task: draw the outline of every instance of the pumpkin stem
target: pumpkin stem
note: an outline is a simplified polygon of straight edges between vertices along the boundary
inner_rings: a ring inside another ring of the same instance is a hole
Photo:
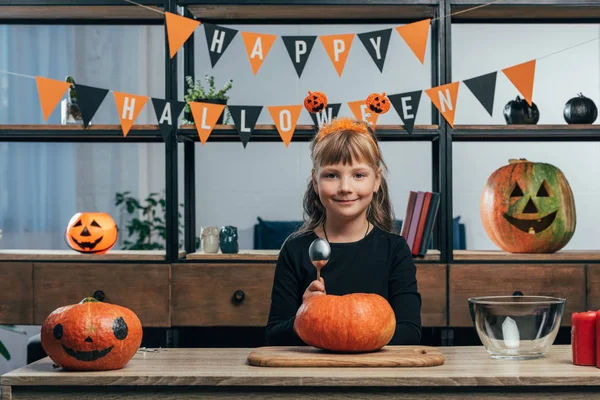
[[[519,158],[521,159],[509,159],[509,164],[522,163],[529,162],[528,160],[524,158]]]
[[[83,299],[79,304],[83,304],[89,302],[99,302],[96,298],[92,297],[87,297]]]

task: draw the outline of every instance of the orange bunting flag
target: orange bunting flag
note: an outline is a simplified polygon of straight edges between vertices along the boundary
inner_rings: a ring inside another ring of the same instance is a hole
[[[277,37],[276,35],[245,32],[241,32],[242,37],[244,42],[251,66],[254,75],[256,75]]]
[[[348,102],[348,105],[357,120],[366,122],[374,128],[377,124],[379,114],[371,111],[366,104],[365,99],[351,102]]]
[[[536,59],[520,64],[509,67],[502,70],[507,77],[526,100],[531,107],[532,103],[532,98],[536,63]]]
[[[340,78],[342,75],[352,42],[354,38],[355,34],[340,34],[320,36],[319,37],[336,70]]]
[[[117,92],[113,92],[117,109],[121,124],[124,136],[126,137],[130,129],[149,98],[148,96],[141,96],[132,94]]]
[[[214,127],[224,110],[225,106],[224,104],[216,104],[197,102],[189,102],[190,107],[194,120],[202,145],[204,145],[208,139]]]
[[[431,19],[424,19],[426,20],[419,21],[401,26],[395,28],[422,64],[424,64],[425,55],[428,39],[430,23]]]
[[[453,82],[451,83],[427,89],[425,91],[431,100],[442,115],[451,126],[454,127],[454,120],[456,108],[458,91],[459,87],[459,82]]]
[[[70,86],[70,83],[64,81],[60,81],[43,77],[35,76],[41,106],[45,122],[47,120]]]
[[[169,12],[165,12],[165,22],[167,30],[168,39],[170,55],[170,58],[173,58],[181,47],[200,24],[200,22],[190,18],[185,17]]]
[[[266,106],[284,143],[287,148],[291,141],[303,107],[303,105],[292,105],[288,106]]]

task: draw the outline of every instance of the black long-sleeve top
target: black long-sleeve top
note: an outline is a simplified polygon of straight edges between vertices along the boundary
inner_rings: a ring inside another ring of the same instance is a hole
[[[376,293],[387,299],[396,314],[396,329],[389,345],[411,345],[420,344],[421,336],[421,297],[417,286],[416,269],[410,249],[402,236],[384,231],[375,226],[362,240],[350,243],[330,243],[331,251],[330,261],[321,270],[321,277],[324,278],[326,294],[341,295],[355,293]],[[266,331],[266,345],[279,346],[306,345],[292,329],[296,313],[302,302],[303,293],[312,281],[316,280],[316,269],[310,261],[308,253],[309,246],[317,236],[313,231],[287,240],[281,249],[276,267],[272,290],[270,311]]]

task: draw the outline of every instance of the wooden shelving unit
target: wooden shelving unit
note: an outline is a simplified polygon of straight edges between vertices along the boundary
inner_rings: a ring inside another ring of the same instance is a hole
[[[82,125],[51,125],[39,124],[37,125],[0,125],[0,141],[27,142],[46,142],[50,141],[55,142],[138,142],[164,142],[157,125],[133,125],[125,138],[124,134],[120,125],[90,125],[84,129]]]
[[[152,11],[120,0],[30,0],[17,1],[11,0],[0,0],[0,21],[17,22],[48,21],[62,20],[76,23],[80,20],[100,20],[107,23],[116,20],[126,23],[133,21],[143,21],[148,24],[163,23],[164,18],[159,12],[164,12],[162,0],[141,0],[136,2],[145,5],[158,12]]]
[[[500,261],[508,263],[515,263],[519,261],[557,262],[574,261],[572,262],[600,261],[600,250],[588,251],[590,250],[563,250],[553,253],[510,253],[498,250],[453,250],[454,261],[475,261],[479,262],[494,261]]]
[[[459,12],[487,3],[486,1],[470,0],[451,0],[451,13],[458,13],[451,18],[457,22],[478,22],[482,23],[496,21],[524,22],[546,20],[560,21],[571,20],[578,20],[582,22],[586,20],[592,21],[600,18],[600,9],[596,0],[506,0],[493,4],[461,13]]]

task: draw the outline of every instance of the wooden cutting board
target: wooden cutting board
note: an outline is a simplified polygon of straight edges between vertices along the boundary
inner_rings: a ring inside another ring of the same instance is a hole
[[[328,352],[309,346],[287,346],[283,347],[269,346],[255,349],[248,356],[249,365],[269,367],[428,367],[442,365],[445,361],[445,357],[438,348],[426,346],[386,346],[380,350],[375,352],[355,354],[344,354]]]

